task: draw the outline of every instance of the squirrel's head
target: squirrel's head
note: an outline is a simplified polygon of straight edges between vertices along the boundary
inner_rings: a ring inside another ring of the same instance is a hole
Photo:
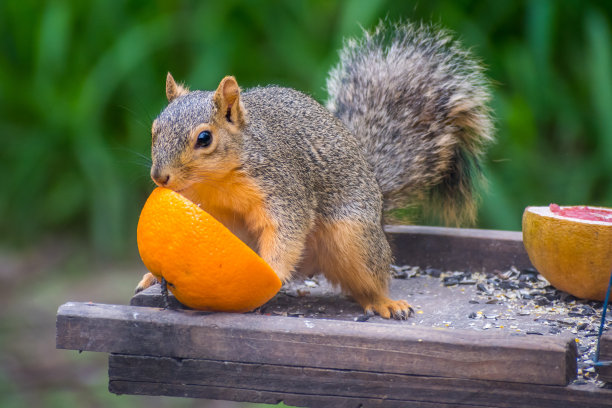
[[[246,120],[246,114],[240,100],[240,90],[234,77],[228,76],[223,79],[215,92],[191,91],[177,83],[169,72],[166,81],[166,94],[169,104],[155,120],[152,126],[152,158],[151,177],[157,185],[177,191],[182,191],[197,183],[219,180],[240,167],[239,154],[242,141],[241,132]]]

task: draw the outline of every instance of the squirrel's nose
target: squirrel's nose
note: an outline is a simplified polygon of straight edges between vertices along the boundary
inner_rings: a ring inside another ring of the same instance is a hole
[[[163,187],[167,185],[170,179],[170,174],[165,172],[161,172],[158,168],[153,168],[151,171],[151,177],[152,179],[158,186]]]

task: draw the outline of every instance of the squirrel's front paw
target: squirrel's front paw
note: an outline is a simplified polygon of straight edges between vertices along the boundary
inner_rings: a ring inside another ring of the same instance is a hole
[[[392,318],[399,320],[405,320],[414,314],[413,308],[405,300],[392,300],[386,297],[381,298],[363,305],[365,313],[371,315],[375,313],[386,319]]]
[[[138,284],[136,288],[135,289],[135,294],[140,292],[157,283],[158,283],[157,277],[156,279],[155,276],[150,273],[146,273]]]

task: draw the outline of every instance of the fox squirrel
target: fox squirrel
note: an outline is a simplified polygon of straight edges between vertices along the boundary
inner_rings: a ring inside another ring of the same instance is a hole
[[[492,124],[489,108],[488,84],[478,62],[443,30],[425,25],[380,23],[373,32],[365,32],[363,39],[346,41],[338,66],[331,70],[327,85],[329,96],[326,108],[308,96],[296,90],[274,86],[258,87],[242,91],[233,76],[224,77],[215,92],[190,91],[167,74],[166,93],[169,104],[152,123],[152,178],[157,185],[175,190],[198,204],[259,253],[284,282],[296,274],[308,276],[321,271],[328,280],[350,294],[369,313],[376,313],[385,318],[407,319],[413,308],[405,301],[388,298],[388,283],[392,255],[382,227],[382,211],[419,202],[426,209],[434,208],[452,223],[473,219],[475,212],[475,183],[481,175],[479,163],[484,145],[491,140]],[[152,275],[146,274],[137,289],[141,290],[156,282]]]

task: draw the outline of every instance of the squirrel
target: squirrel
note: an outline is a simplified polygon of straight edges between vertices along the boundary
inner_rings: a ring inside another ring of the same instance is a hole
[[[451,224],[475,218],[476,186],[483,177],[480,164],[484,147],[492,138],[489,85],[479,61],[446,31],[430,25],[402,22],[391,25],[382,20],[373,32],[364,31],[363,38],[346,41],[337,66],[331,70],[327,83],[329,98],[326,108],[301,91],[275,86],[257,87],[242,91],[233,75],[224,77],[214,92],[187,89],[167,74],[166,93],[169,104],[153,122],[151,179],[159,186],[177,191],[213,215],[259,254],[285,283],[295,275],[310,276],[319,272],[355,299],[369,315],[376,313],[384,318],[406,319],[414,311],[406,300],[392,300],[387,296],[392,253],[383,229],[383,211],[416,203],[438,212]],[[137,287],[137,292],[157,282],[151,274],[146,274]]]

